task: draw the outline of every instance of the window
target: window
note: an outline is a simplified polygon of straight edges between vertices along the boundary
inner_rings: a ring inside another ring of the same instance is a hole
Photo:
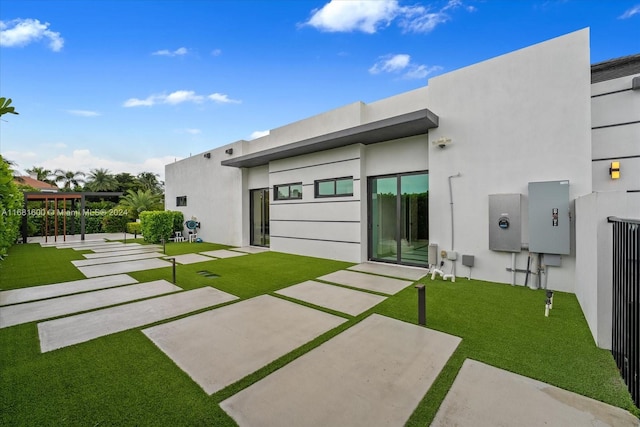
[[[344,178],[338,178],[323,180],[319,180],[315,181],[315,198],[327,197],[348,196],[353,196],[353,177],[346,177]]]
[[[274,186],[274,200],[285,200],[302,199],[302,183],[295,183],[291,184],[278,185]]]
[[[187,206],[187,196],[179,196],[177,197],[176,198],[176,206]]]

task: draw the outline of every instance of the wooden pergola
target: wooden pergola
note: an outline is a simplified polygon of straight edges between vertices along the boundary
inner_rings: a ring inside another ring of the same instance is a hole
[[[43,201],[45,206],[44,212],[45,222],[45,242],[47,242],[49,237],[48,220],[50,205],[53,202],[54,230],[54,242],[57,242],[58,235],[59,215],[58,203],[62,200],[63,241],[66,241],[66,236],[67,232],[66,225],[67,212],[66,208],[68,199],[71,201],[71,210],[74,211],[76,202],[80,199],[80,224],[81,240],[85,241],[85,224],[86,202],[86,197],[119,197],[124,194],[121,192],[61,192],[57,193],[37,192],[24,192],[24,214],[22,220],[22,234],[23,242],[26,243],[28,236],[28,216],[29,214],[28,201]],[[75,233],[75,224],[72,220],[71,225],[71,234]]]

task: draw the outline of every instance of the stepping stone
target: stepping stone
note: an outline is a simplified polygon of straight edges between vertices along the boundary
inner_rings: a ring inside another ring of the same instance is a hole
[[[154,247],[148,248],[141,247],[137,249],[130,249],[119,251],[106,252],[92,253],[82,254],[87,259],[92,259],[114,257],[116,256],[133,255],[154,252],[160,252],[163,250]]]
[[[379,315],[373,315],[219,404],[240,426],[275,425],[336,426],[399,426],[404,425],[461,341],[460,338]]]
[[[231,248],[230,250],[234,251],[247,253],[252,254],[267,252],[271,249],[267,248],[261,247],[248,246],[245,246],[243,247]]]
[[[132,303],[40,323],[38,329],[42,353],[87,341],[104,336],[179,316],[202,309],[238,299],[237,297],[210,287],[205,287]]]
[[[200,254],[216,258],[228,258],[246,255],[248,254],[240,252],[236,252],[229,250],[221,249],[223,250],[216,250],[212,251],[200,252]]]
[[[148,245],[141,245],[137,243],[123,244],[122,243],[118,245],[111,245],[109,246],[92,248],[91,250],[95,253],[103,253],[117,251],[136,249],[140,249],[142,247],[148,247],[152,245],[146,246]],[[152,247],[157,250],[162,247],[154,244]]]
[[[308,281],[282,289],[276,292],[278,294],[351,315],[356,316],[383,301],[386,297],[344,288],[312,281]]]
[[[85,266],[87,267],[77,267],[86,277],[94,277],[117,274],[137,271],[148,270],[159,268],[172,266],[172,263],[156,258],[150,259],[131,261],[112,264]]]
[[[66,296],[45,300],[14,305],[3,307],[0,311],[0,328],[21,324],[44,319],[66,315],[136,300],[173,292],[181,290],[182,289],[164,280],[160,280],[152,282],[130,285]]]
[[[81,250],[89,250],[105,248],[113,247],[117,247],[124,246],[124,244],[120,242],[89,242],[85,243],[76,243],[69,245],[55,246],[59,249],[69,248],[80,251]]]
[[[81,260],[76,260],[70,262],[77,267],[106,264],[145,259],[161,257],[165,255],[155,252],[140,253],[142,254],[127,255],[106,257]]]
[[[472,360],[466,359],[447,395],[441,405],[431,426],[471,425],[480,427],[489,426],[585,426],[638,427],[640,423],[635,417],[625,410],[522,376]]]
[[[361,273],[344,270],[340,270],[317,278],[325,281],[361,289],[373,291],[392,295],[413,284],[413,282]]]
[[[164,258],[169,260],[175,257],[176,263],[183,264],[190,264],[202,262],[213,261],[210,257],[203,256],[198,254],[187,254]]]
[[[362,272],[387,276],[416,281],[427,275],[429,271],[425,268],[402,266],[398,265],[367,262],[350,267],[347,270]]]
[[[118,275],[108,276],[89,279],[84,279],[75,281],[10,290],[0,292],[0,306],[55,297],[59,296],[100,289],[136,283],[139,282],[126,274],[120,274]]]
[[[212,394],[235,382],[346,321],[346,319],[267,295],[263,295],[248,300],[143,330],[146,335],[198,384],[208,394]],[[271,425],[286,425],[281,423]]]

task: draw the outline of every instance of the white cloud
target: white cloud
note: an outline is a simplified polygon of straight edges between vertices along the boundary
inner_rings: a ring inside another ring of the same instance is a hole
[[[222,50],[220,49],[214,49],[211,53],[212,56],[220,56],[222,54]]]
[[[21,47],[42,39],[48,39],[50,49],[56,52],[60,51],[64,45],[64,41],[59,32],[54,32],[49,29],[50,23],[42,23],[36,19],[17,19],[9,21],[0,21],[0,46],[9,47]]]
[[[101,113],[93,111],[85,110],[67,110],[68,113],[74,115],[84,117],[94,117],[99,116],[102,114]]]
[[[442,69],[441,67],[437,66],[420,65],[411,63],[411,57],[407,54],[398,54],[394,55],[386,55],[379,58],[379,59],[369,70],[370,74],[391,73],[405,73],[401,76],[406,79],[419,79],[424,78],[433,73]]]
[[[371,34],[382,28],[389,26],[395,20],[399,20],[398,25],[408,32],[430,32],[439,25],[452,19],[446,12],[463,6],[468,13],[476,10],[474,6],[465,6],[461,0],[449,0],[445,5],[438,9],[420,6],[400,6],[397,0],[332,0],[321,8],[312,11],[312,16],[305,24],[322,31],[333,32],[343,32],[360,31]]]
[[[230,99],[226,94],[214,93],[205,97],[204,95],[197,95],[194,91],[178,90],[167,95],[165,94],[161,94],[151,95],[145,99],[133,98],[128,99],[123,103],[123,107],[153,106],[159,104],[166,104],[175,105],[186,102],[201,103],[208,99],[218,103],[242,103],[238,100]]]
[[[405,68],[409,65],[410,61],[410,55],[404,54],[399,54],[395,55],[387,55],[379,59],[368,71],[372,74],[378,74],[382,72],[396,72],[401,70]]]
[[[638,4],[625,11],[623,14],[618,17],[618,19],[627,19],[639,14],[640,14],[640,4]]]
[[[239,100],[230,99],[226,94],[217,93],[213,93],[208,96],[209,99],[217,103],[241,103],[241,101]]]
[[[193,135],[197,135],[202,133],[203,132],[199,129],[193,128],[187,128],[183,130],[185,131],[183,132]]]
[[[255,131],[251,133],[250,138],[251,140],[254,139],[260,138],[266,136],[270,134],[270,132],[269,130],[265,130],[263,131]]]
[[[159,50],[157,51],[152,53],[152,55],[163,56],[170,56],[168,57],[181,56],[185,55],[188,53],[188,49],[184,47],[181,47],[173,51],[171,51],[167,49]]]

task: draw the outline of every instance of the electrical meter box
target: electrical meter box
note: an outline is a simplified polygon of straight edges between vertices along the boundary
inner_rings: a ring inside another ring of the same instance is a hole
[[[495,194],[489,196],[489,249],[494,251],[517,252],[521,252],[521,194]]]
[[[529,234],[530,238],[529,247],[530,252],[549,254],[570,254],[570,231],[569,180],[563,181],[533,182],[528,183],[529,209]]]

